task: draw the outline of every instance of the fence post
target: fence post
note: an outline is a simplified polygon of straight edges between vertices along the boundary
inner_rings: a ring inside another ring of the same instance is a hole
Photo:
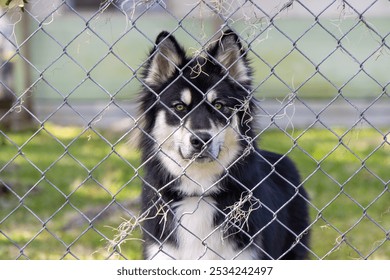
[[[32,76],[30,67],[28,66],[28,62],[31,62],[31,45],[29,37],[29,30],[31,23],[29,14],[26,10],[22,15],[21,24],[21,31],[22,41],[23,50],[22,52],[19,45],[18,53],[23,57],[26,63],[22,63],[23,78],[23,82],[22,91],[20,94],[19,106],[26,109],[22,109],[19,113],[15,115],[15,120],[13,129],[17,130],[21,130],[31,128],[34,126],[33,119],[34,111],[34,107],[33,96],[31,92],[32,80]]]

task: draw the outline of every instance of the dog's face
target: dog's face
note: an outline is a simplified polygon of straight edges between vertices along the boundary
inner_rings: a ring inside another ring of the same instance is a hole
[[[252,104],[251,95],[251,73],[246,56],[246,51],[242,46],[236,34],[228,30],[219,40],[197,57],[188,58],[183,49],[172,35],[163,32],[157,37],[156,46],[151,53],[144,75],[145,91],[141,97],[141,112],[143,113],[144,129],[148,134],[149,139],[153,139],[155,152],[159,154],[161,160],[171,173],[177,176],[195,169],[202,170],[208,174],[220,174],[223,170],[228,168],[244,149],[245,137],[250,137],[251,108]]]

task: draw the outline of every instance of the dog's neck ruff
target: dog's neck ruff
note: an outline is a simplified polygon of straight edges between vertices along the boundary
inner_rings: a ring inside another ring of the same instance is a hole
[[[218,181],[220,177],[218,173],[207,172],[200,170],[195,170],[198,172],[186,172],[186,174],[181,176],[176,185],[174,190],[179,192],[182,197],[197,197],[201,198],[204,197],[208,197],[212,194],[215,194],[221,191],[220,185]]]

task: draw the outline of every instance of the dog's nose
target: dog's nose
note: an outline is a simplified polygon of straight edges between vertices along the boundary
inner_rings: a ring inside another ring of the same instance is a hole
[[[212,137],[209,133],[199,133],[191,135],[190,140],[190,142],[194,149],[198,150],[199,151],[203,148],[206,143],[210,141]]]

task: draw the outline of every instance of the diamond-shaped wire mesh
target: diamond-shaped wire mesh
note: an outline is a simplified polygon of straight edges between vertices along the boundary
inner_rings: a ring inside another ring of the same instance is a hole
[[[190,55],[196,55],[216,41],[222,30],[233,29],[246,47],[253,69],[253,90],[249,94],[259,99],[258,110],[259,131],[255,139],[262,149],[270,150],[289,157],[296,163],[309,196],[310,228],[311,234],[309,259],[390,259],[390,144],[389,140],[390,118],[389,72],[390,66],[390,2],[385,0],[332,0],[320,1],[288,0],[272,1],[226,0],[215,1],[109,0],[83,8],[84,1],[57,1],[30,0],[25,10],[1,8],[0,16],[0,259],[142,259],[143,234],[148,234],[141,223],[149,215],[140,209],[141,184],[158,192],[146,179],[143,168],[150,159],[142,160],[139,151],[133,147],[132,134],[143,133],[142,120],[148,112],[137,116],[136,98],[144,85],[143,72],[158,32],[166,30],[184,44]],[[234,231],[242,231],[245,224],[226,223],[220,226]],[[212,207],[211,203],[202,196],[197,206]],[[206,244],[211,232],[204,237],[194,236],[201,244]],[[171,211],[162,207],[155,215]],[[165,242],[156,237],[163,251]],[[220,163],[227,176],[229,167]],[[246,198],[253,208],[260,207]]]

